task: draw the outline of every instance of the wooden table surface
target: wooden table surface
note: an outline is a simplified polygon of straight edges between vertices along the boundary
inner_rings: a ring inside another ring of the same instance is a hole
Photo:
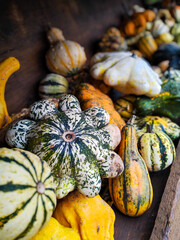
[[[46,32],[50,26],[62,28],[65,38],[79,42],[85,49],[89,63],[90,57],[96,52],[97,43],[109,26],[119,26],[121,22],[121,17],[124,12],[122,1],[118,0],[91,0],[86,1],[80,0],[33,0],[29,1],[17,0],[8,0],[4,1],[0,0],[0,61],[4,60],[6,57],[13,56],[17,58],[20,62],[21,66],[20,70],[17,72],[8,80],[6,88],[6,98],[8,109],[10,114],[19,112],[22,108],[27,107],[35,101],[39,99],[38,94],[38,83],[48,72],[45,62],[45,54],[49,47],[46,37]],[[143,215],[136,218],[132,218],[125,216],[114,208],[116,214],[115,231],[115,240],[149,240],[152,231],[161,199],[169,174],[170,168],[161,172],[151,174],[151,176],[154,192],[154,198],[151,208]],[[4,131],[0,131],[0,147],[5,146],[3,135]],[[132,5],[140,2],[133,0],[126,1],[126,5],[130,9]]]

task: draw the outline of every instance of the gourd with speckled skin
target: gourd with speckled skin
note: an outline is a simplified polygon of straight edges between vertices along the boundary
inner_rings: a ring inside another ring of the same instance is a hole
[[[82,112],[77,98],[72,95],[63,95],[59,102],[59,112],[56,108],[54,104],[46,100],[37,102],[31,107],[30,116],[33,120],[26,120],[26,125],[21,121],[14,124],[8,131],[6,135],[6,142],[11,146],[17,146],[25,148],[41,157],[44,160],[48,162],[51,167],[57,183],[57,197],[62,198],[77,187],[81,193],[85,194],[86,196],[93,197],[98,194],[101,188],[101,177],[115,177],[122,173],[123,169],[123,163],[119,155],[112,150],[116,148],[120,141],[120,130],[115,124],[108,124],[110,117],[106,110],[100,107],[96,107],[90,108]]]

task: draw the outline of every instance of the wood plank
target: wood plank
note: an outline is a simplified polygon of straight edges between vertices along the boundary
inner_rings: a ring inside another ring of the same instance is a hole
[[[179,222],[180,224],[180,141],[177,148],[177,156],[171,168],[171,169],[167,183],[162,197],[155,223],[150,240],[176,240],[180,239]]]

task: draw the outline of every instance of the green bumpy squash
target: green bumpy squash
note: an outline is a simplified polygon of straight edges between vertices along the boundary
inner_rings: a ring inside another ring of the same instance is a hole
[[[155,97],[151,98],[145,97],[138,97],[134,104],[136,111],[136,115],[141,116],[152,115],[165,116],[170,118],[174,120],[177,120],[180,116],[180,108],[179,110],[180,102],[180,70],[169,70],[164,73],[164,74],[162,78],[163,84],[161,85],[162,89],[160,94],[159,94]]]
[[[82,111],[79,103],[76,97],[72,95],[64,95],[60,98],[59,105],[59,112],[54,104],[47,100],[40,101],[33,104],[30,110],[30,116],[32,120],[21,120],[14,124],[8,131],[6,135],[6,142],[11,146],[24,148],[38,155],[50,165],[57,184],[56,192],[59,199],[63,197],[76,188],[83,194],[89,197],[93,197],[100,193],[101,185],[101,177],[115,177],[121,174],[123,170],[123,163],[119,155],[112,150],[116,148],[120,141],[120,129],[114,124],[109,124],[110,117],[107,111],[100,107],[93,107]]]

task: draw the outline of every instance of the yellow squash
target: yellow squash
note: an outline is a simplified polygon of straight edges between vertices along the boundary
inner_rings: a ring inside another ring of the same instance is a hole
[[[51,217],[49,221],[46,226],[39,231],[31,240],[80,240],[80,237],[78,233],[71,228],[68,228],[61,225],[55,218]]]
[[[4,60],[4,61],[0,63],[0,129],[4,127],[12,121],[9,115],[7,110],[7,106],[5,100],[5,89],[6,83],[9,77],[16,71],[20,68],[20,64],[18,60],[17,59],[13,57],[10,57]]]
[[[124,162],[124,170],[123,174],[119,177],[114,178],[109,180],[109,188],[111,197],[114,203],[119,210],[126,215],[134,217],[138,216],[144,213],[151,206],[153,195],[152,185],[147,168],[143,159],[140,155],[137,148],[136,130],[131,122],[128,122],[126,126],[121,130],[122,137],[120,145],[119,154]]]
[[[98,195],[92,198],[88,198],[77,191],[69,193],[65,198],[60,200],[56,208],[54,213],[54,217],[58,220],[60,224],[64,225],[66,227],[70,227],[79,232],[80,236],[81,236],[81,240],[114,240],[114,227],[115,215],[111,207]]]

